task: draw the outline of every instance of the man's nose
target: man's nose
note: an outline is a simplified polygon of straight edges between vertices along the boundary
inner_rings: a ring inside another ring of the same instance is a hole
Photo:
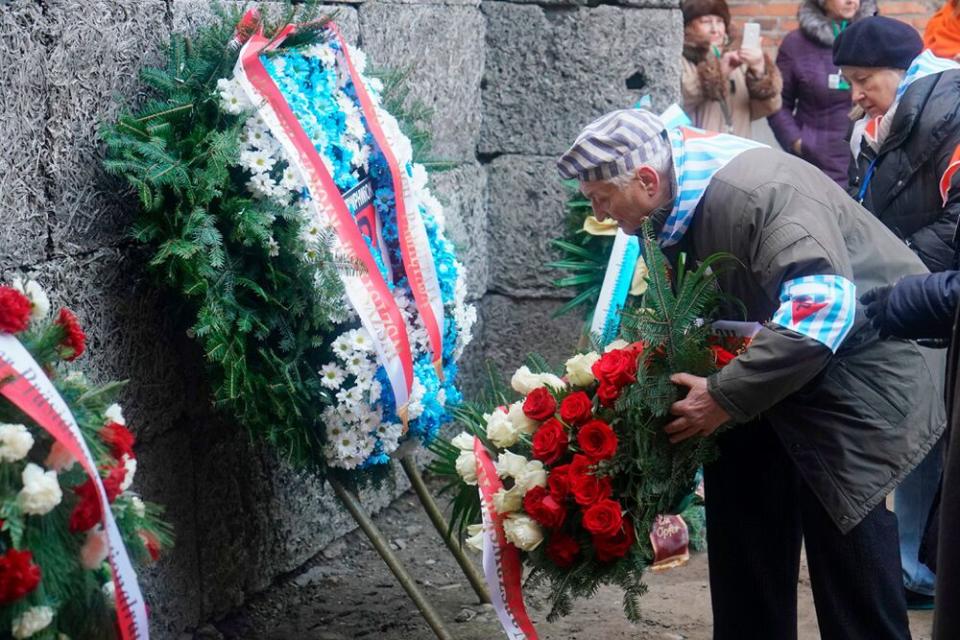
[[[594,216],[598,222],[602,222],[608,218],[607,214],[603,210],[593,206]]]

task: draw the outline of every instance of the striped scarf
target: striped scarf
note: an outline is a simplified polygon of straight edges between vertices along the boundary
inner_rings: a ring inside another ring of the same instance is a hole
[[[763,144],[728,134],[717,134],[690,127],[680,127],[667,129],[672,148],[674,171],[677,184],[677,193],[673,208],[665,223],[660,235],[661,246],[666,247],[677,243],[690,226],[695,210],[714,175],[742,152],[756,148],[765,148]]]

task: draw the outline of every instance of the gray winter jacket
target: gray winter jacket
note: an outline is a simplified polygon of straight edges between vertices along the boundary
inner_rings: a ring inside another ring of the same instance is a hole
[[[840,275],[855,284],[858,295],[906,275],[927,272],[920,259],[885,227],[814,166],[785,153],[764,148],[744,152],[715,174],[679,247],[697,261],[717,252],[731,252],[743,265],[719,275],[720,289],[744,302],[750,320],[766,323],[745,353],[708,379],[708,392],[738,423],[760,416],[774,428],[810,488],[816,494],[841,531],[849,531],[907,475],[937,441],[945,426],[945,413],[938,381],[943,377],[944,355],[901,340],[880,340],[858,304],[854,325],[835,354],[820,342],[770,321],[779,304],[783,282],[808,275]],[[654,224],[662,224],[663,213],[653,214]]]

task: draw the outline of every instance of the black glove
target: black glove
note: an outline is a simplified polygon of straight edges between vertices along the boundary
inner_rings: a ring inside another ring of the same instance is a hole
[[[872,289],[861,296],[860,301],[865,307],[865,314],[872,324],[878,331],[881,339],[892,336],[887,319],[888,301],[893,288],[892,284]]]

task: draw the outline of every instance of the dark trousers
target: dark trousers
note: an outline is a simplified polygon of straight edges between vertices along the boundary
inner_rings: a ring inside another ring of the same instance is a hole
[[[720,458],[705,468],[706,513],[709,567],[715,640],[793,640],[797,638],[797,591],[802,541],[805,547],[822,640],[901,640],[911,638],[901,573],[896,516],[881,504],[850,532],[842,535],[813,493],[808,488],[771,427],[759,422],[736,426],[719,437]]]

